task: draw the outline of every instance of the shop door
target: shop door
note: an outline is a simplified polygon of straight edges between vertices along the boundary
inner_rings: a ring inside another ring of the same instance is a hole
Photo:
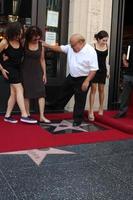
[[[56,43],[61,44],[67,44],[68,40],[68,29],[69,9],[69,0],[39,0],[38,3],[38,10],[37,25],[42,29],[43,33],[43,39],[48,43],[52,44]],[[45,52],[46,66],[47,76],[48,82],[46,86],[47,97],[46,98],[46,104],[52,101],[58,97],[63,80],[64,81],[66,74],[66,56],[62,54],[56,53],[50,50],[51,49],[46,49]]]
[[[125,0],[113,0],[112,3],[112,23],[111,34],[110,53],[110,79],[109,90],[108,105],[108,109],[117,109],[119,106],[119,99],[121,87],[121,74],[122,60],[123,42],[123,29],[124,25],[125,7]]]
[[[122,55],[127,49],[128,44],[132,41],[133,41],[133,20],[132,15],[133,1],[127,0],[113,0],[112,13],[112,23],[111,38],[110,57],[110,68],[111,72],[110,76],[110,80],[108,108],[111,109],[115,109],[119,107],[119,98],[121,93],[123,89],[123,76],[126,72],[126,68],[124,67],[123,66],[122,59]]]

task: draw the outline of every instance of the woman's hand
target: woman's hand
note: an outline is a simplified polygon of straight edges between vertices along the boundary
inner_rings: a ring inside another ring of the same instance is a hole
[[[6,56],[6,54],[3,54],[3,61],[7,61],[9,58],[10,57]]]
[[[43,74],[43,81],[45,85],[47,82],[47,78],[45,74]]]
[[[4,75],[4,78],[8,80],[9,79],[7,74],[9,74],[9,72],[5,69],[4,68],[1,70],[3,77]]]

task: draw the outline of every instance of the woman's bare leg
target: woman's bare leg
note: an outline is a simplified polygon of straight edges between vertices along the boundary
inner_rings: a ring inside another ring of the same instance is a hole
[[[36,120],[29,118],[28,119],[28,114],[27,114],[24,101],[23,88],[21,83],[16,83],[18,84],[11,84],[11,94],[8,101],[7,111],[5,116],[4,121],[7,121],[13,123],[17,123],[17,120],[15,120],[11,118],[9,120],[9,118],[11,114],[11,112],[15,104],[16,101],[20,109],[21,113],[21,117],[20,121],[25,122],[23,123],[28,123],[33,124],[37,123],[37,120]]]
[[[12,85],[11,83],[10,86],[10,96],[8,100],[6,113],[5,116],[6,117],[10,117],[11,115],[11,113],[15,105],[16,101],[16,92],[13,86]]]
[[[26,111],[25,105],[24,102],[23,88],[21,83],[16,83],[18,84],[13,84],[13,87],[16,93],[16,100],[21,112],[21,116],[23,117],[27,117],[28,115]]]
[[[93,109],[95,98],[95,97],[97,86],[98,85],[93,83],[91,86],[91,89],[89,99],[89,106],[90,104],[89,113],[92,114],[93,114]]]
[[[94,106],[95,97],[97,86],[97,84],[93,83],[91,86],[90,96],[89,97],[89,101],[90,105],[88,113],[90,114],[88,114],[88,118],[90,121],[94,121],[95,117],[94,116],[93,106]]]
[[[30,115],[30,100],[27,98],[24,99],[26,111],[29,117]]]
[[[101,115],[103,115],[103,111],[104,99],[104,84],[98,84],[99,98],[99,112],[97,112]]]
[[[50,119],[49,121],[44,115],[45,105],[45,98],[42,97],[38,99],[39,108],[40,116],[40,122],[50,123]]]

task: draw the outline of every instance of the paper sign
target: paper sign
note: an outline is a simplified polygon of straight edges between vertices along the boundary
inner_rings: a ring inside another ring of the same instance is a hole
[[[47,26],[55,27],[59,27],[58,26],[59,12],[48,10],[47,15]]]
[[[54,32],[46,31],[45,37],[45,41],[46,43],[51,45],[52,43],[52,45],[56,44],[56,32]]]

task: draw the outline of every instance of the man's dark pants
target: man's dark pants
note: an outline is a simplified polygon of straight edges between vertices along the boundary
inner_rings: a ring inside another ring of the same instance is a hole
[[[75,122],[82,122],[83,118],[84,110],[86,102],[87,93],[89,88],[84,93],[81,89],[82,84],[86,78],[87,77],[79,77],[75,78],[70,75],[68,75],[61,89],[61,92],[59,98],[57,100],[55,105],[57,109],[64,108],[65,106],[74,94],[74,99],[75,101],[73,113],[73,118]]]

